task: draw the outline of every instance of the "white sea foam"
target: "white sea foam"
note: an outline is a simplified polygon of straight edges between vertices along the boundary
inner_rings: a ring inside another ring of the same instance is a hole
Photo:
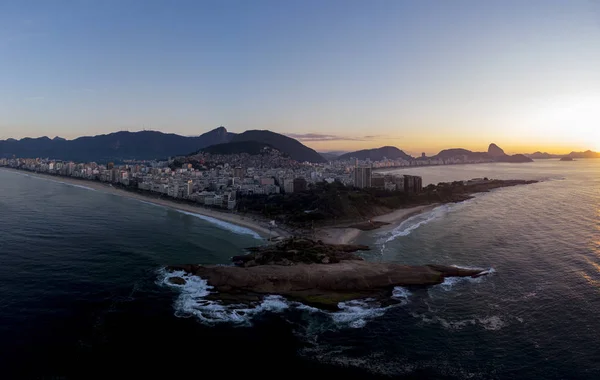
[[[491,317],[479,318],[478,317],[478,321],[480,324],[484,329],[493,331],[498,330],[506,326],[506,324],[503,320],[503,319],[498,316],[489,316]]]
[[[496,272],[494,268],[490,268],[481,272],[482,275],[476,278],[468,277],[446,277],[442,283],[429,289],[441,289],[445,291],[450,291],[455,285],[463,283],[479,283],[483,281],[488,276]],[[483,268],[471,267],[451,265],[458,268],[465,269],[483,270]]]
[[[208,216],[191,212],[180,210],[175,210],[181,213],[199,218],[217,226],[217,227],[239,234],[250,235],[257,239],[261,239],[260,235],[256,232],[248,228],[240,226]]]
[[[409,298],[412,294],[408,289],[401,287],[398,286],[393,289],[392,296],[392,298],[400,301],[401,305],[405,305],[409,303]]]
[[[384,248],[386,243],[390,242],[400,237],[408,236],[417,229],[432,222],[443,218],[449,213],[460,209],[471,203],[474,200],[468,200],[463,202],[454,204],[447,204],[439,206],[428,212],[410,217],[401,223],[396,227],[390,231],[383,232],[381,237],[377,242],[377,244],[382,245],[382,251]]]
[[[438,324],[445,328],[445,329],[454,331],[461,330],[469,326],[477,326],[487,330],[494,331],[499,330],[508,324],[498,315],[482,317],[475,316],[472,318],[457,320],[449,320],[436,315],[430,316],[425,314],[411,313],[412,316],[419,319],[425,323],[430,324]]]
[[[224,304],[219,301],[205,299],[211,292],[212,287],[208,285],[206,281],[199,277],[187,274],[181,271],[168,272],[162,269],[159,274],[159,284],[168,286],[178,288],[181,292],[174,305],[176,311],[175,315],[179,317],[196,317],[204,323],[212,325],[220,323],[230,323],[236,325],[251,325],[251,321],[252,317],[263,312],[280,312],[290,307],[284,297],[273,295],[265,296],[261,302],[253,305]],[[171,284],[168,280],[173,277],[181,277],[187,281],[184,285]]]
[[[83,189],[93,191],[97,191],[96,189],[86,186],[58,180],[50,179],[51,178],[41,177],[24,173],[13,172],[16,174],[27,177],[37,179],[43,180],[56,183],[63,184],[65,185]]]
[[[365,326],[369,320],[382,316],[389,307],[381,307],[379,303],[372,299],[364,299],[362,300],[354,300],[346,302],[341,302],[337,305],[340,311],[329,313],[334,322],[340,327],[361,328]]]

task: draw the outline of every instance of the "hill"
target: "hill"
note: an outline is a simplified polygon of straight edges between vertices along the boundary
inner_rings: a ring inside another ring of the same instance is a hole
[[[519,163],[532,162],[534,161],[530,158],[522,154],[517,154],[513,155],[506,155],[499,157],[495,157],[496,162],[515,163]]]
[[[168,134],[156,131],[150,131],[130,132],[124,131],[102,135],[81,137],[73,140],[66,140],[58,138],[52,140],[47,137],[0,141],[0,157],[10,157],[14,156],[28,158],[43,157],[84,162],[94,161],[99,162],[130,160],[144,160],[161,159],[197,150],[207,146],[230,141],[232,135],[223,126],[196,137],[187,137],[174,134]]]
[[[496,162],[517,163],[532,162],[532,159],[521,154],[513,155],[506,155],[503,150],[495,144],[490,144],[487,152],[475,152],[468,150],[459,148],[443,150],[439,153],[431,158],[436,159],[448,160],[449,159],[462,157],[466,156],[468,160],[488,160],[491,162]]]
[[[267,144],[261,142],[251,141],[245,141],[241,142],[233,142],[213,145],[199,150],[206,153],[224,155],[235,154],[239,154],[246,153],[252,155],[256,155],[261,154],[264,150],[264,148],[274,148]]]
[[[533,159],[545,159],[558,158],[562,157],[562,155],[548,154],[550,153],[544,152],[538,152],[540,151],[530,154],[525,154],[525,156],[526,156]]]
[[[292,138],[266,130],[250,130],[240,134],[234,135],[231,140],[231,142],[247,142],[249,141],[267,144],[287,155],[292,159],[301,162],[322,163],[327,161],[314,150],[307,147],[298,141]]]
[[[368,149],[347,153],[342,155],[337,158],[339,160],[348,160],[354,158],[361,160],[369,159],[372,161],[379,161],[385,158],[392,159],[403,159],[409,161],[415,159],[398,148],[391,146],[385,146],[378,148],[372,149]]]
[[[600,158],[600,153],[594,152],[590,150],[583,152],[571,152],[568,156],[572,158],[577,158],[581,159],[586,158]]]
[[[433,159],[439,159],[444,160],[466,156],[470,160],[484,160],[486,159],[491,160],[491,157],[487,153],[483,152],[474,152],[466,149],[458,148],[454,148],[452,149],[448,149],[440,151],[437,155],[430,158]]]

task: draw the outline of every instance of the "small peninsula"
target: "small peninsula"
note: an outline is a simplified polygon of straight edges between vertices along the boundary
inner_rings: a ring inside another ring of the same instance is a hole
[[[172,265],[165,268],[168,272],[180,272],[201,277],[215,290],[208,296],[225,302],[241,303],[250,302],[262,295],[276,294],[310,305],[328,309],[336,309],[339,302],[369,297],[382,299],[389,298],[395,286],[424,286],[440,284],[448,277],[479,277],[487,274],[486,269],[468,269],[442,265],[429,265],[411,266],[392,263],[377,263],[365,261],[354,252],[368,250],[370,247],[355,245],[334,245],[302,238],[289,238],[272,245],[250,248],[248,255],[232,257],[235,266],[209,265]],[[185,285],[186,281],[183,275],[169,278],[169,283],[176,285]]]

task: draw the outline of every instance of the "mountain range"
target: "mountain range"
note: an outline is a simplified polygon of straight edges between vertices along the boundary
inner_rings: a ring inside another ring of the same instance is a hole
[[[464,149],[446,149],[433,156],[414,158],[396,147],[388,146],[372,149],[366,149],[348,153],[332,152],[321,154],[290,137],[266,130],[250,130],[239,134],[230,132],[224,127],[220,127],[198,136],[184,136],[153,131],[128,132],[124,131],[101,135],[81,137],[73,140],[67,140],[58,136],[52,139],[47,137],[0,140],[0,157],[10,158],[14,156],[24,158],[44,157],[81,162],[95,161],[101,163],[112,161],[165,159],[169,157],[180,156],[218,145],[210,151],[222,154],[246,153],[255,154],[263,147],[268,146],[276,149],[293,159],[300,162],[322,163],[332,160],[346,160],[353,159],[377,161],[384,158],[393,159],[418,160],[464,158],[471,160],[492,160],[498,162],[529,162],[533,159],[558,158],[566,156],[538,152],[528,155],[508,155],[495,144],[490,144],[487,152],[475,152]],[[600,158],[600,153],[588,151],[584,152],[572,152],[567,156],[573,158]]]
[[[51,139],[47,137],[0,140],[0,157],[20,157],[24,158],[45,157],[83,162],[101,162],[132,160],[143,160],[164,159],[174,156],[182,155],[218,144],[239,143],[252,141],[269,145],[288,155],[293,159],[302,162],[306,161],[316,163],[325,162],[325,159],[312,149],[289,137],[266,130],[251,130],[238,134],[229,132],[222,126],[201,135],[188,137],[174,134],[168,134],[156,131],[150,131],[130,132],[124,131],[102,135],[81,137],[73,140],[67,140],[60,138]]]
[[[600,153],[589,150],[584,152],[576,152],[574,151],[566,155],[551,154],[544,152],[537,152],[530,154],[525,155],[533,159],[548,159],[557,158],[570,157],[575,159],[590,158],[600,158]]]
[[[395,147],[387,146],[375,149],[370,149],[347,153],[338,157],[337,160],[346,160],[354,158],[361,160],[369,159],[372,161],[382,160],[383,158],[394,159],[403,159],[408,161],[415,160],[446,160],[456,158],[462,158],[467,157],[468,160],[492,160],[498,162],[511,162],[515,163],[524,162],[532,162],[530,158],[520,154],[514,155],[507,155],[498,145],[491,143],[487,152],[475,152],[465,149],[459,148],[443,150],[436,155],[429,157],[423,157],[415,158],[407,154],[401,150]]]

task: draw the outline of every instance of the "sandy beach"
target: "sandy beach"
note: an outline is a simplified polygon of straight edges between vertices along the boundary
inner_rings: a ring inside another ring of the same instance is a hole
[[[15,173],[80,187],[91,189],[108,194],[137,200],[208,217],[250,229],[265,238],[286,237],[290,234],[279,228],[273,228],[270,232],[268,222],[249,216],[243,216],[238,214],[218,211],[190,204],[180,203],[167,199],[144,195],[114,187],[109,184],[96,181],[77,179],[18,170],[7,168],[0,168],[0,170],[10,171]],[[357,228],[340,226],[317,229],[315,238],[330,244],[351,244],[363,231]],[[390,213],[378,216],[372,219],[374,221],[388,223],[392,226],[396,226],[411,217],[429,211],[439,205],[435,204],[396,210]]]
[[[329,244],[351,244],[363,231],[357,228],[347,227],[339,226],[341,227],[332,227],[320,229],[316,235],[317,239]],[[388,223],[392,226],[396,226],[408,219],[412,217],[426,212],[438,206],[438,204],[434,204],[419,206],[403,209],[399,209],[387,214],[381,215],[372,219],[374,221]]]
[[[92,189],[101,192],[118,196],[137,200],[174,209],[201,215],[205,216],[250,229],[265,238],[271,237],[286,236],[285,232],[275,228],[270,233],[268,224],[264,221],[256,219],[251,216],[244,216],[237,214],[225,212],[221,212],[197,206],[175,202],[167,199],[148,196],[136,193],[113,187],[109,184],[96,181],[71,178],[24,171],[7,168],[0,168],[0,170],[10,171],[18,174],[31,176],[47,180],[77,186]]]

